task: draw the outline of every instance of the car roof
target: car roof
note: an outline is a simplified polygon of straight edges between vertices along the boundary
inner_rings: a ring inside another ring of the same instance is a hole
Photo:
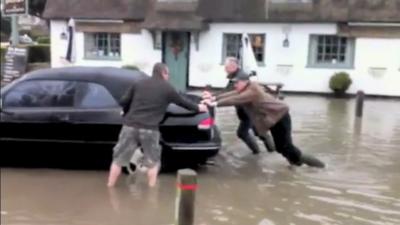
[[[116,98],[120,98],[126,90],[128,88],[136,82],[140,80],[150,77],[143,72],[138,70],[134,70],[124,69],[113,67],[94,67],[76,66],[68,67],[45,69],[38,70],[30,72],[24,75],[21,81],[44,80],[59,80],[87,82],[91,82],[100,84],[106,87]]]
[[[93,67],[75,66],[73,67],[65,67],[59,68],[43,69],[30,72],[24,75],[24,80],[34,80],[53,79],[57,79],[77,81],[85,81],[100,82],[104,80],[108,80],[116,82],[125,82],[129,81],[134,82],[135,80],[143,78],[146,74],[141,71],[132,70],[124,69],[113,67]]]

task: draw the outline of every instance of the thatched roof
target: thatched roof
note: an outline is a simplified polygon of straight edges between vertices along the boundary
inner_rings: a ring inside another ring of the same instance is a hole
[[[66,18],[104,19],[147,20],[148,26],[163,26],[178,27],[182,24],[189,23],[189,27],[197,27],[201,25],[198,21],[228,22],[347,22],[351,21],[364,22],[400,22],[400,0],[312,0],[295,3],[289,1],[265,0],[188,0],[184,1],[176,0],[165,0],[161,1],[153,0],[47,0],[44,16],[49,19]]]
[[[90,19],[129,20],[142,20],[145,18],[147,6],[147,0],[47,0],[45,10],[43,16],[49,19],[64,19],[73,18],[86,19]]]

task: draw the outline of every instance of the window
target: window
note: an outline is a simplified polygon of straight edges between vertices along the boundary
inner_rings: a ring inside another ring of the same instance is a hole
[[[265,34],[250,34],[249,36],[251,40],[251,43],[254,54],[257,62],[259,66],[262,65],[264,65],[265,55]]]
[[[4,107],[71,107],[74,105],[75,87],[75,82],[65,81],[27,81],[22,83],[21,83],[16,86],[8,92],[4,99]]]
[[[241,61],[242,47],[242,35],[240,34],[224,34],[223,39],[223,50],[222,63],[223,63],[226,57],[233,57],[237,58]],[[249,34],[250,39],[254,55],[259,66],[264,65],[265,61],[265,34]]]
[[[235,57],[239,59],[240,61],[240,54],[242,43],[241,44],[241,39],[242,35],[240,34],[224,34],[223,39],[223,50],[222,63],[224,63],[226,57]]]
[[[101,85],[94,83],[83,83],[83,82],[78,84],[77,93],[77,102],[76,106],[82,108],[109,108],[118,107],[117,103],[113,97],[106,88]]]
[[[119,60],[121,56],[121,39],[119,33],[85,33],[85,57],[89,59],[104,59]]]
[[[354,47],[355,49],[354,39],[350,38],[343,37],[331,35],[311,35],[310,39],[309,62],[309,66],[314,67],[342,68],[349,68],[353,67],[354,59]]]

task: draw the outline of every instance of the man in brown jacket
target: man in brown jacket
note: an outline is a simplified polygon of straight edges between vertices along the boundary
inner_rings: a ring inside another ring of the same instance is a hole
[[[268,93],[265,92],[262,86],[255,82],[250,81],[248,75],[242,74],[234,79],[235,90],[231,91],[210,99],[203,100],[204,103],[215,106],[223,107],[241,105],[249,116],[259,135],[266,135],[269,129],[270,130],[274,140],[276,148],[276,151],[283,155],[288,160],[291,165],[301,166],[303,164],[314,167],[325,167],[324,163],[312,156],[303,153],[292,143],[291,126],[291,118],[289,112],[289,108],[284,102],[277,99]]]

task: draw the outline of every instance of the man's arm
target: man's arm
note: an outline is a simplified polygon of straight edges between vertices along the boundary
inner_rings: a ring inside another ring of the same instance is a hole
[[[216,100],[218,100],[229,97],[239,94],[238,93],[236,90],[232,90],[234,91],[229,91],[216,96],[215,95]]]
[[[123,108],[123,112],[124,114],[128,111],[133,98],[135,89],[134,85],[132,85],[124,94],[121,98],[119,102],[120,106]]]
[[[182,96],[172,87],[171,86],[170,92],[171,102],[182,107],[195,112],[199,112],[199,106],[195,103],[187,99]]]
[[[240,105],[251,102],[253,99],[254,95],[255,91],[254,93],[251,89],[248,89],[240,93],[238,92],[233,93],[223,98],[218,99],[216,103],[218,104],[216,105],[222,107],[227,106],[231,106]]]

